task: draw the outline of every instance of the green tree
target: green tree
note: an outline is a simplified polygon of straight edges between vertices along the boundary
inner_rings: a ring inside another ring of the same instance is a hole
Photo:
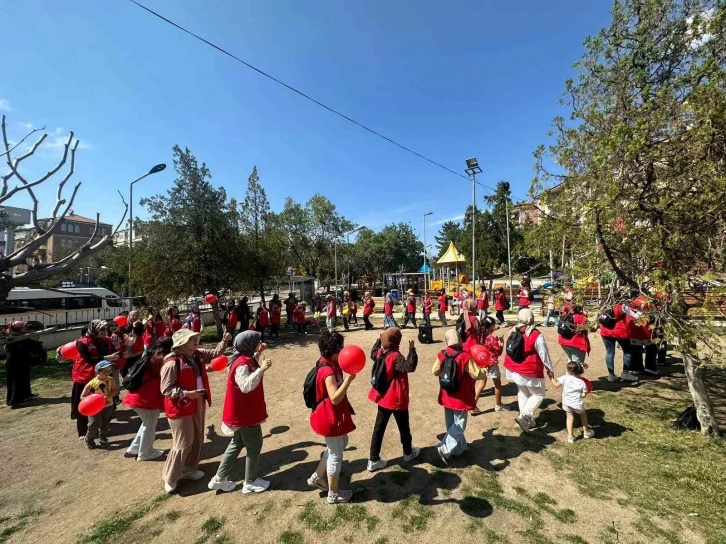
[[[710,323],[691,319],[686,312],[693,278],[706,278],[713,273],[712,246],[726,229],[726,172],[726,3],[714,0],[624,0],[613,5],[611,25],[585,41],[585,54],[576,65],[577,79],[567,81],[563,104],[571,110],[569,119],[555,118],[553,134],[557,140],[548,148],[537,149],[537,177],[532,191],[542,195],[555,217],[565,217],[567,208],[577,207],[577,244],[583,247],[597,240],[599,248],[580,260],[579,267],[585,272],[612,271],[621,285],[639,288],[651,296],[660,292],[669,293],[650,306],[666,320],[666,339],[676,341],[682,354],[689,387],[704,433],[718,435],[718,426],[703,378],[704,364],[723,359],[722,341]],[[564,184],[560,191],[542,192],[553,180]],[[552,162],[562,168],[562,173],[549,171]]]
[[[458,222],[452,221],[447,221],[442,224],[441,225],[439,233],[435,237],[435,241],[437,246],[438,256],[441,257],[448,249],[450,242],[459,243],[460,238],[462,231],[462,227]]]

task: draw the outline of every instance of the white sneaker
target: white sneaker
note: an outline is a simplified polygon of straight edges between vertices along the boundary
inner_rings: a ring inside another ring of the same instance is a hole
[[[215,475],[208,484],[208,488],[211,490],[219,490],[225,492],[229,492],[234,490],[236,486],[236,483],[225,478],[223,479]]]
[[[330,504],[338,504],[345,503],[349,502],[353,494],[352,490],[343,490],[339,489],[337,493],[329,493],[327,497],[327,502]]]
[[[633,382],[637,382],[638,380],[637,376],[634,375],[630,372],[624,372],[620,374],[620,379],[624,381]]]
[[[129,456],[136,456],[140,453],[139,452],[138,450],[134,450],[130,448],[128,448],[125,453]]]
[[[204,472],[200,470],[193,471],[184,471],[180,479],[187,480],[197,481],[201,479],[205,476]]]
[[[137,457],[137,461],[149,461],[157,459],[164,456],[166,452],[162,450],[158,450],[154,449],[149,455],[145,457],[141,457],[140,455]]]
[[[583,438],[587,439],[592,438],[595,436],[595,432],[593,429],[589,429],[583,433]]]
[[[659,376],[660,374],[658,370],[645,369],[644,372],[650,375],[655,376]]]
[[[175,492],[176,488],[176,482],[171,482],[173,483],[168,482],[164,482],[164,488],[166,492],[170,494]]]
[[[409,462],[416,458],[420,453],[420,448],[418,447],[412,447],[412,450],[410,455],[404,455],[403,458],[404,462]]]
[[[263,492],[269,488],[270,482],[261,478],[257,478],[254,482],[250,483],[244,482],[242,489],[242,493],[246,494],[253,493],[259,493]]]
[[[495,405],[495,412],[502,412],[511,411],[509,410],[511,409],[506,406],[501,404],[499,405]]]
[[[441,460],[445,466],[448,466],[448,461],[445,455],[439,446],[438,448],[437,446],[437,451],[439,456]]]
[[[570,444],[575,442],[575,437],[573,436],[568,436],[567,442],[570,443]]]
[[[529,431],[531,427],[531,422],[529,418],[526,416],[521,414],[515,418],[515,421],[520,427],[523,432],[529,432]]]
[[[614,374],[609,374],[607,378],[608,382],[616,382],[618,381],[618,377]]]
[[[374,462],[369,460],[367,464],[367,470],[370,472],[374,472],[383,469],[387,466],[387,461],[383,459],[380,459],[376,462]]]

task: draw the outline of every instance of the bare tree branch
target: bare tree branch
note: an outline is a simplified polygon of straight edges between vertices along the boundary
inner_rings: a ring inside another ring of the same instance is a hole
[[[125,219],[128,212],[129,207],[119,189],[118,194],[119,192],[119,194],[125,209],[122,217],[115,229],[114,229],[112,233],[112,237],[118,232],[120,228],[123,224]]]
[[[40,131],[45,130],[45,126],[39,128],[35,128],[27,134],[19,141],[10,147],[10,149],[4,152],[0,153],[0,157],[4,155],[11,152],[17,148],[22,144],[23,144],[25,140],[36,132]],[[2,120],[2,124],[5,125],[5,117],[3,114]],[[0,192],[0,196],[4,196],[2,192]]]

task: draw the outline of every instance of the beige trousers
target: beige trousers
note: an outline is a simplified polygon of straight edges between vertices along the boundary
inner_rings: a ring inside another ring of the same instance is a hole
[[[201,452],[204,439],[204,433],[206,401],[200,397],[197,401],[197,410],[195,414],[168,420],[170,425],[172,437],[172,447],[168,454],[162,475],[164,481],[171,484],[177,482],[182,476],[184,472],[197,470],[201,457]]]

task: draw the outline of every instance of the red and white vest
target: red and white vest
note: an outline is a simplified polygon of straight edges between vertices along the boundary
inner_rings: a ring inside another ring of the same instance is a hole
[[[536,351],[535,346],[536,341],[541,333],[536,329],[528,336],[524,336],[524,343],[525,359],[520,363],[513,361],[509,356],[505,354],[504,366],[509,370],[517,373],[525,377],[532,378],[544,378],[544,365]]]
[[[254,358],[240,356],[234,362],[228,372],[226,392],[222,414],[222,420],[228,427],[247,427],[259,424],[268,417],[265,403],[263,381],[261,381],[255,389],[248,393],[243,393],[235,381],[236,370],[242,365],[248,365],[250,374],[260,367]]]
[[[195,414],[197,410],[197,402],[205,400],[211,404],[211,389],[209,383],[205,365],[198,353],[194,353],[198,360],[205,393],[205,397],[196,399],[164,397],[164,410],[168,419],[175,419]],[[193,391],[197,389],[197,374],[192,363],[183,356],[171,353],[165,359],[164,364],[178,364],[179,368],[177,376],[177,385],[184,390],[189,391]]]

